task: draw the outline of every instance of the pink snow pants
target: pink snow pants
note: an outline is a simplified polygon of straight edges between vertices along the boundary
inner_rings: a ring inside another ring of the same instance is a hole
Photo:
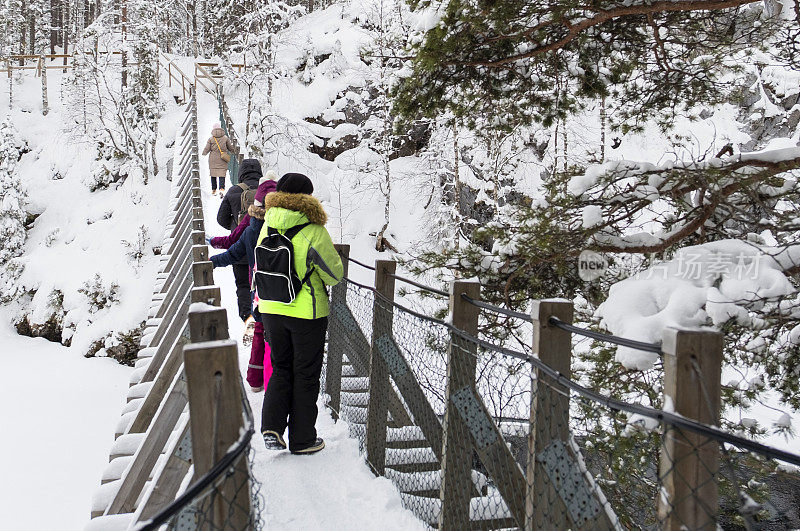
[[[270,354],[270,346],[265,342],[263,325],[260,320],[256,320],[255,325],[250,357],[246,378],[248,383],[252,387],[257,388],[262,386],[266,388],[272,373],[272,368]]]

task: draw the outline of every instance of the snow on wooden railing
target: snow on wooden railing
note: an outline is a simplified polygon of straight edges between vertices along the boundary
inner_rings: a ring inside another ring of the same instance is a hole
[[[240,439],[243,426],[241,383],[235,344],[228,339],[227,313],[221,307],[220,287],[214,286],[212,265],[208,258],[200,186],[196,96],[192,88],[186,114],[176,140],[172,196],[163,249],[162,264],[157,280],[136,366],[130,380],[129,401],[118,424],[109,466],[103,476],[103,483],[93,498],[91,529],[100,529],[113,522],[115,528],[146,522],[175,501],[181,490],[200,478],[222,459],[230,446]],[[230,481],[235,480],[235,503],[212,510],[214,522],[249,522],[251,518],[246,465],[233,464],[230,478],[213,487],[223,493]],[[227,407],[223,415],[237,420],[215,426],[206,399],[215,395],[219,407]],[[198,505],[185,523],[204,517]]]

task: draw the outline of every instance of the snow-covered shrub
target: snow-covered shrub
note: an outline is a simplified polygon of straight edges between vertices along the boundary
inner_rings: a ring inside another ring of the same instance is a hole
[[[58,239],[58,236],[60,232],[60,228],[54,228],[47,236],[44,242],[46,247],[52,247]]]
[[[122,184],[128,176],[129,170],[129,162],[125,155],[117,149],[102,142],[98,142],[97,147],[97,161],[93,166],[91,172],[84,177],[84,183],[92,192],[107,188],[114,183]]]
[[[97,340],[92,343],[89,349],[83,356],[88,357],[104,356],[114,359],[123,365],[133,366],[140,348],[140,343],[146,323],[142,321],[139,326],[131,330],[109,334],[105,337]]]
[[[141,265],[142,261],[148,254],[148,244],[150,240],[149,232],[145,226],[140,226],[137,236],[135,241],[122,240],[122,244],[127,248],[126,255],[129,261],[138,269]]]
[[[103,282],[101,275],[97,273],[92,280],[88,280],[84,283],[82,288],[78,289],[78,292],[84,295],[88,301],[90,312],[95,313],[112,305],[120,302],[119,295],[119,290],[120,286],[114,282],[107,285]]]
[[[24,207],[26,196],[15,170],[21,152],[18,141],[19,135],[7,117],[0,125],[0,265],[21,254],[21,250],[26,238],[25,222],[27,215]]]
[[[13,258],[0,266],[0,303],[7,304],[19,296],[25,290],[17,282],[24,269],[24,263],[18,258]]]
[[[18,334],[30,337],[41,337],[53,342],[61,343],[68,347],[70,342],[62,337],[63,329],[63,322],[65,313],[63,305],[64,300],[64,296],[63,292],[57,289],[53,289],[47,294],[45,303],[39,310],[36,315],[27,313],[18,318],[14,324]]]

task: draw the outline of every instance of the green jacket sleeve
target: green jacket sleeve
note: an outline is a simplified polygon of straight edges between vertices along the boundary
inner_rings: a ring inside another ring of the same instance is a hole
[[[337,284],[341,281],[343,274],[343,266],[339,255],[335,248],[328,232],[323,226],[315,233],[308,251],[308,259],[314,265],[322,280],[327,285],[332,286]]]

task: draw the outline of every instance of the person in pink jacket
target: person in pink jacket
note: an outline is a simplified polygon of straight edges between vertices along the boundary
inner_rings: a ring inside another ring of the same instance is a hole
[[[246,345],[252,324],[252,338],[251,351],[246,380],[254,392],[262,392],[268,383],[272,372],[269,344],[265,340],[263,324],[259,318],[250,318],[248,322],[248,330],[243,341]],[[262,177],[256,192],[254,204],[250,208],[248,214],[234,230],[227,236],[211,238],[208,243],[213,247],[219,249],[230,249],[238,242],[237,248],[243,246],[240,240],[249,226],[254,223],[260,228],[266,212],[264,208],[264,199],[267,194],[276,190],[276,182],[266,177]],[[249,263],[249,269],[251,284],[254,264]],[[252,249],[247,253],[248,262],[252,262],[249,257],[254,254]],[[252,308],[257,308],[257,301],[254,301]],[[258,233],[254,226],[250,232]]]

